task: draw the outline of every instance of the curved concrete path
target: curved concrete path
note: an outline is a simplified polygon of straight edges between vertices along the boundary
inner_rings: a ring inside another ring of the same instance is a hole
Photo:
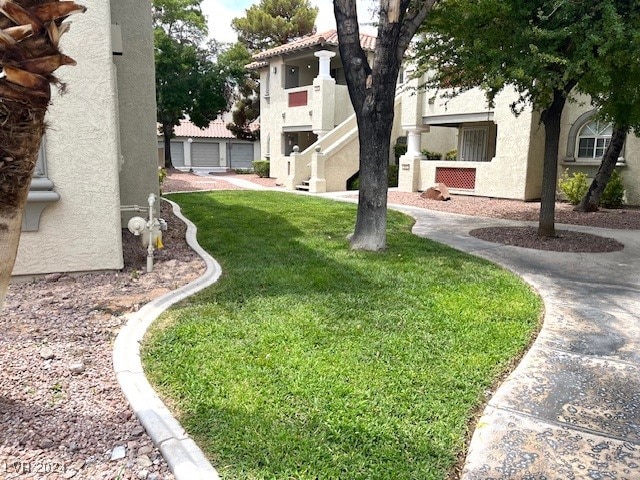
[[[640,232],[631,230],[612,230],[563,225],[556,228],[587,232],[617,239],[626,246],[621,252],[592,254],[547,252],[490,243],[472,237],[467,233],[474,228],[501,225],[520,225],[524,223],[449,214],[401,206],[392,206],[416,218],[415,233],[499,264],[518,274],[538,291],[544,300],[545,312],[543,329],[531,349],[489,402],[475,430],[462,476],[463,480],[514,479],[522,480],[565,479],[640,479]]]

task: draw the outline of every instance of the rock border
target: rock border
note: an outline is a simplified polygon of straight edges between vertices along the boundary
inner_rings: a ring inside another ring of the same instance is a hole
[[[147,380],[143,370],[140,355],[140,344],[147,330],[157,317],[172,305],[217,282],[223,272],[219,263],[198,244],[196,237],[197,227],[181,214],[180,208],[176,203],[162,198],[172,206],[174,214],[187,225],[186,242],[206,263],[206,271],[202,276],[188,284],[153,300],[136,312],[128,315],[128,321],[116,338],[113,349],[113,367],[120,386],[131,407],[152,440],[161,452],[176,480],[219,480],[219,475],[200,449],[188,435],[155,392]]]

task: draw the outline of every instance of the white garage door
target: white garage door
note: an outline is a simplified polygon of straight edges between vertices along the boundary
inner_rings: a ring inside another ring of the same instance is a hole
[[[230,146],[230,164],[231,168],[252,168],[253,154],[254,151],[253,144],[236,143],[232,143]]]
[[[220,160],[219,143],[198,143],[194,142],[191,146],[191,162],[193,167],[216,167],[220,165]]]
[[[174,167],[184,167],[184,147],[182,142],[171,142],[171,156],[172,162]]]

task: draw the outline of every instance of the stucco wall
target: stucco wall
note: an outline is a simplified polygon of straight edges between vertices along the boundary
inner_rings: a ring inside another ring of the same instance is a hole
[[[112,3],[111,14],[111,22],[120,25],[122,33],[123,51],[122,56],[114,56],[113,61],[117,69],[120,135],[120,145],[123,162],[120,174],[120,192],[122,205],[147,205],[147,198],[150,193],[158,194],[157,147],[154,52],[150,0],[120,0]],[[133,213],[123,213],[123,223],[126,223]]]
[[[509,106],[517,96],[511,88],[497,96],[494,107],[489,107],[483,92],[478,89],[474,89],[447,101],[441,98],[433,92],[424,93],[426,99],[423,103],[423,113],[424,117],[486,113],[487,119],[491,117],[497,126],[495,155],[490,162],[436,161],[420,161],[418,189],[423,190],[432,186],[435,181],[436,167],[476,168],[476,182],[475,190],[468,192],[476,195],[527,200],[536,193],[526,189],[527,177],[535,176],[536,170],[529,170],[529,162],[535,160],[535,156],[530,156],[532,114],[529,108],[518,116],[514,115]],[[428,150],[443,151],[446,145],[451,145],[452,135],[448,128],[432,128],[431,133],[422,135],[423,144],[438,146],[443,150],[427,146]],[[404,182],[408,186],[412,182]],[[402,101],[408,101],[406,96]]]
[[[63,51],[77,60],[78,66],[59,68],[58,77],[67,84],[68,90],[64,96],[54,94],[47,118],[50,127],[47,133],[46,150],[48,174],[61,198],[58,202],[48,207],[42,215],[39,231],[22,233],[14,275],[37,274],[62,271],[66,272],[122,268],[119,189],[115,83],[112,57],[109,3],[102,0],[88,0],[83,3],[89,8],[85,14],[72,16],[72,29],[61,41]]]
[[[593,110],[588,97],[579,96],[573,101],[567,102],[562,115],[559,151],[559,176],[567,168],[570,173],[577,172],[584,172],[591,180],[595,175],[599,165],[599,161],[583,162],[577,159],[574,163],[565,160],[575,152],[575,142],[570,140],[570,129],[582,115]],[[626,192],[626,200],[630,205],[640,205],[640,139],[633,134],[629,134],[623,152],[624,164],[617,168],[622,177]]]
[[[458,128],[448,127],[442,127],[432,126],[429,132],[423,133],[421,136],[421,148],[429,151],[442,153],[443,159],[447,152],[457,148],[458,144]]]

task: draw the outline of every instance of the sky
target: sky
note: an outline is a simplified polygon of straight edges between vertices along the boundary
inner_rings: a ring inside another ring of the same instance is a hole
[[[202,0],[201,4],[203,12],[208,20],[209,36],[221,42],[233,42],[237,40],[237,36],[231,26],[231,20],[236,17],[241,17],[245,15],[245,10],[254,4],[258,4],[260,0]],[[333,4],[332,0],[310,0],[313,5],[319,7],[319,12],[316,20],[317,32],[323,32],[335,28],[335,19],[333,15]],[[368,9],[373,0],[358,0],[359,22],[371,22],[371,15]],[[361,32],[366,33],[376,33],[372,28],[366,29],[361,27]]]

